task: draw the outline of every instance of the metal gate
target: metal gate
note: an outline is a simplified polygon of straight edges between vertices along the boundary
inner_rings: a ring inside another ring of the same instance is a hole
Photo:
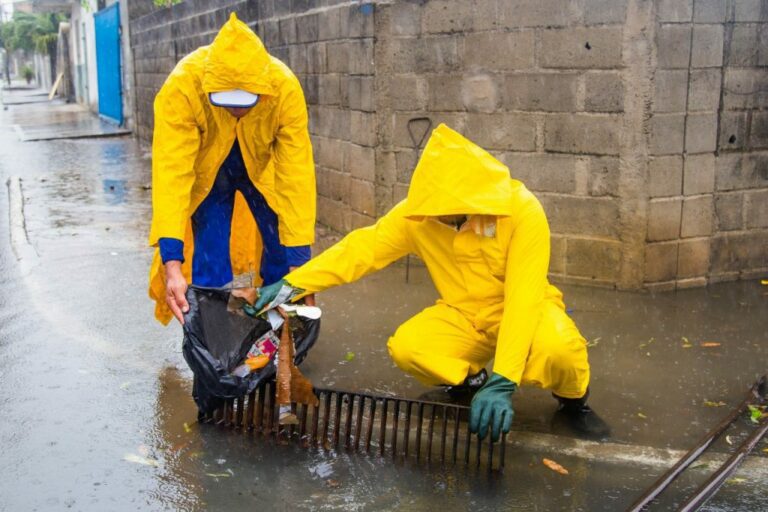
[[[120,25],[119,2],[117,2],[94,14],[95,27],[97,78],[99,102],[99,113],[108,119],[122,125],[123,119],[121,73]]]

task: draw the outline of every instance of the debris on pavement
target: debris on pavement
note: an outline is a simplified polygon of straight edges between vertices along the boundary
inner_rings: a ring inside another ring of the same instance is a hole
[[[569,474],[568,470],[558,463],[550,459],[544,458],[542,460],[543,464],[553,471],[563,475],[567,475]]]
[[[123,458],[123,460],[134,463],[155,467],[159,467],[160,463],[158,460],[147,457],[145,457],[135,454],[126,454]]]

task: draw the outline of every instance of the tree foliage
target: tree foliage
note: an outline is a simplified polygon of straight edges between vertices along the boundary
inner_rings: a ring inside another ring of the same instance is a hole
[[[58,34],[58,25],[65,17],[57,13],[45,14],[32,14],[21,12],[15,12],[11,21],[0,24],[0,45],[9,52],[17,50],[34,51],[44,54],[50,53],[54,47]]]

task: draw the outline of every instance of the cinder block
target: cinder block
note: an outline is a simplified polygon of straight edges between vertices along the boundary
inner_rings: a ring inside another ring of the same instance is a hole
[[[307,46],[307,54],[308,66],[307,71],[308,73],[321,74],[327,71],[326,49],[324,43],[316,43]]]
[[[690,198],[686,198],[683,202],[682,216],[681,237],[686,238],[701,236],[708,236],[712,234],[714,203],[712,196],[708,195]]]
[[[344,30],[343,35],[351,38],[370,37],[374,37],[374,20],[376,5],[374,2],[362,2],[360,3],[354,3],[345,8],[341,8],[342,29]]]
[[[319,222],[339,232],[346,232],[347,230],[343,217],[343,205],[324,196],[318,195],[317,200],[317,218]]]
[[[681,114],[655,114],[652,118],[650,123],[651,127],[651,152],[653,155],[680,154],[683,150],[683,140],[685,116]]]
[[[325,170],[317,174],[322,177],[319,183],[324,183],[324,187],[321,191],[323,196],[327,197],[335,201],[341,201],[348,203],[350,199],[351,188],[350,187],[351,182],[348,174],[338,172],[329,170]]]
[[[372,216],[375,216],[375,193],[374,184],[370,182],[354,179],[351,180],[350,203],[352,209],[360,213]]]
[[[466,32],[470,30],[472,26],[472,18],[475,7],[473,2],[457,2],[454,0],[433,0],[423,5],[423,30],[427,33],[439,33]]]
[[[395,112],[394,119],[394,146],[401,148],[414,148],[415,143],[411,138],[408,128],[408,122],[413,119],[421,116],[422,114],[406,112]],[[440,123],[444,123],[454,130],[466,136],[466,114],[453,112],[430,112],[430,118],[432,121],[432,129],[436,128]],[[423,131],[426,128],[425,123],[416,123],[411,127],[417,139],[420,138]],[[427,136],[424,140],[426,143]]]
[[[550,252],[549,273],[560,274],[564,274],[566,269],[566,248],[567,242],[565,237],[555,236],[551,236],[550,245]]]
[[[572,2],[565,2],[561,0],[503,0],[499,5],[504,26],[511,27],[539,27],[566,26],[570,24],[572,19],[579,17]]]
[[[751,149],[768,149],[768,112],[752,112],[752,122],[750,134],[749,143]]]
[[[588,190],[589,195],[594,196],[610,196],[614,197],[618,196],[618,187],[620,168],[619,169],[620,162],[618,158],[612,157],[592,157],[589,161]]]
[[[648,170],[649,174],[648,182],[650,198],[655,198],[677,196],[681,194],[682,187],[683,167],[682,157],[678,156],[661,156],[650,159]]]
[[[711,194],[714,190],[715,162],[715,158],[714,154],[688,155],[684,165],[684,195]]]
[[[702,69],[691,71],[688,102],[688,112],[703,111],[717,111],[719,106],[721,83],[721,69]]]
[[[301,44],[296,44],[289,47],[289,66],[294,73],[299,74],[306,73],[308,69],[307,50],[305,45]]]
[[[623,24],[626,18],[627,0],[590,0],[584,4],[584,20],[586,25],[601,24],[609,24],[614,23],[619,24]]]
[[[370,215],[366,215],[353,211],[349,213],[349,231],[373,225],[376,221],[375,217]]]
[[[498,80],[495,75],[481,74],[464,77],[461,83],[461,94],[463,105],[468,111],[473,112],[491,113],[495,111],[499,108],[501,101],[501,95]]]
[[[657,15],[660,22],[680,22],[689,21],[692,19],[693,9],[693,0],[656,0],[657,4]]]
[[[757,65],[759,50],[760,49],[759,26],[755,24],[734,24],[726,58],[726,65],[733,67],[751,67]]]
[[[406,184],[396,183],[393,188],[393,202],[396,204],[405,199],[406,199],[408,191],[408,185]]]
[[[715,212],[716,231],[741,230],[743,225],[744,195],[741,193],[722,193],[715,195],[714,202]]]
[[[545,121],[544,146],[546,150],[558,152],[579,153],[607,155],[619,155],[619,138],[621,123],[621,118],[617,116],[600,116],[580,114],[556,114],[546,116]]]
[[[534,66],[534,31],[519,31],[517,32],[490,32],[468,33],[463,36],[463,48],[462,61],[467,69],[474,69],[494,71],[506,71],[530,68]]]
[[[343,142],[337,139],[315,136],[312,139],[313,152],[316,165],[338,171],[342,171]]]
[[[536,127],[534,117],[523,114],[485,114],[473,113],[468,115],[467,129],[473,141],[487,150],[504,150],[531,151],[535,150]]]
[[[653,109],[656,112],[685,112],[686,108],[686,95],[688,87],[688,70],[658,70],[655,76],[654,86],[655,86]]]
[[[422,75],[392,75],[390,78],[389,88],[390,98],[392,102],[392,108],[396,110],[420,110],[426,108],[428,93],[428,86],[427,81]]]
[[[552,192],[570,194],[575,193],[575,182],[576,158],[570,155],[506,153],[502,160],[509,167],[511,176],[523,182],[529,190],[539,192]]]
[[[331,106],[316,106],[310,114],[310,128],[312,133],[326,137],[347,140],[350,136],[351,115],[353,111],[344,110]]]
[[[418,155],[415,150],[407,150],[403,151],[399,151],[395,154],[396,160],[396,181],[402,183],[409,184],[418,161]]]
[[[395,154],[394,152],[386,151],[379,151],[375,158],[376,180],[377,185],[391,185],[395,183],[396,179]]]
[[[657,46],[658,50],[657,59],[659,68],[688,68],[690,51],[690,26],[672,25],[662,25],[657,34]]]
[[[687,153],[691,154],[709,152],[715,152],[717,144],[717,114],[690,114],[687,119],[686,138],[685,148]]]
[[[750,191],[745,193],[746,224],[748,229],[768,228],[768,190],[761,190],[759,191]]]
[[[575,68],[606,69],[619,68],[622,63],[622,28],[603,27],[546,29],[541,33],[541,47],[540,62],[542,67],[549,68]]]
[[[361,110],[367,112],[371,112],[375,111],[374,85],[374,81],[373,77],[365,76],[350,76],[341,80],[341,85],[342,105],[355,110]]]
[[[738,153],[736,154],[721,154],[716,161],[716,190],[721,191],[763,188],[768,187],[768,155],[757,153]]]
[[[424,10],[420,4],[408,2],[398,2],[394,9],[389,9],[391,20],[391,30],[394,35],[417,35],[421,33],[421,27],[422,15]]]
[[[328,40],[333,40],[342,38],[342,30],[341,9],[335,8],[323,10],[318,14],[319,18],[318,25],[318,39],[323,41]]]
[[[563,112],[571,112],[576,110],[577,102],[577,92],[579,75],[575,73],[535,73],[531,74],[513,74],[506,77],[506,92],[504,101],[506,109],[513,110]]]
[[[428,79],[429,88],[428,103],[429,110],[446,111],[463,111],[464,107],[462,95],[462,78],[457,75],[439,75],[430,75]]]
[[[586,85],[585,110],[596,112],[623,112],[624,87],[620,74],[611,73],[590,73],[585,76]]]
[[[680,241],[678,253],[677,278],[687,278],[705,276],[708,274],[710,258],[710,239]]]
[[[413,39],[396,39],[391,42],[393,73],[407,73],[414,72],[418,73],[445,72],[457,70],[459,66],[457,39],[451,36],[440,36],[436,37]]]
[[[766,9],[764,0],[739,0],[734,3],[734,20],[738,22],[747,22],[768,21],[768,9]]]
[[[768,82],[768,69],[758,69],[726,68],[725,72],[724,97],[723,101],[725,110],[735,110],[761,108],[763,109],[768,108],[768,87],[765,86]]]
[[[649,204],[648,217],[647,240],[650,242],[679,239],[680,234],[682,201],[679,199],[651,200]]]
[[[765,249],[768,245],[768,231],[754,231],[743,233],[725,233],[712,238],[711,269],[713,273],[729,271],[745,272],[750,269],[759,269],[768,267],[768,253]]]
[[[747,112],[722,112],[720,115],[720,123],[719,146],[719,150],[736,150],[743,149],[746,145]]]
[[[319,103],[325,105],[339,105],[341,101],[340,84],[340,75],[334,74],[326,74],[318,76],[318,95]]]
[[[375,114],[358,111],[349,111],[350,124],[349,129],[349,140],[360,145],[374,147],[377,142],[377,135]]]
[[[552,195],[543,193],[537,195],[545,210],[552,232],[562,234],[572,234],[582,236],[599,236],[617,238],[619,229],[618,218],[618,202],[613,198],[581,197],[576,196]]]
[[[374,68],[373,45],[372,41],[367,39],[356,39],[340,42],[328,43],[326,48],[328,67],[328,71],[333,73],[366,74],[373,74]]]
[[[719,23],[725,21],[726,11],[726,3],[722,0],[695,0],[694,21],[700,23]]]
[[[691,58],[691,66],[694,68],[717,67],[721,66],[723,62],[723,25],[694,25],[693,34],[693,46]]]
[[[360,146],[348,142],[345,146],[343,167],[343,171],[350,174],[354,178],[372,182],[375,180],[375,153],[373,148]]]
[[[309,14],[296,17],[296,31],[297,41],[304,43],[319,41],[319,24],[320,20],[319,15],[315,13],[316,14]]]
[[[645,250],[645,265],[644,280],[647,282],[661,282],[675,279],[677,272],[677,267],[678,251],[677,242],[664,242],[647,244]]]
[[[569,239],[567,243],[566,270],[566,275],[582,277],[605,281],[616,281],[620,273],[621,250],[621,244],[617,242],[585,239]]]

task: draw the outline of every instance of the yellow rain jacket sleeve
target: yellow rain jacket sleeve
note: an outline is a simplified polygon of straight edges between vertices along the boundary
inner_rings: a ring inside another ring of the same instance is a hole
[[[404,202],[401,202],[380,219],[373,225],[355,230],[321,254],[287,275],[285,279],[293,286],[306,291],[303,295],[319,292],[337,285],[350,283],[385,267],[413,250],[408,238],[407,225],[409,221],[402,217]]]
[[[514,229],[507,253],[506,271],[504,279],[504,308],[497,341],[493,371],[520,385],[533,338],[540,321],[542,309],[549,284],[547,278],[550,254],[550,232],[544,211],[539,202],[531,197],[518,216],[519,220]]]

